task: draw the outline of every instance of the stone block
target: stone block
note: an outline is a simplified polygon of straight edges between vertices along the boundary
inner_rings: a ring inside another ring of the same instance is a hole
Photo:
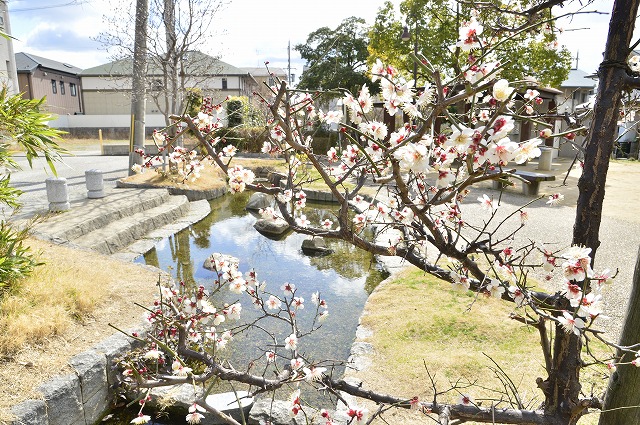
[[[92,348],[99,353],[103,353],[105,357],[106,365],[107,381],[110,387],[117,383],[118,381],[116,377],[115,360],[123,355],[132,348],[131,339],[122,333],[115,333]]]
[[[45,401],[43,400],[27,400],[12,407],[11,412],[14,418],[10,425],[48,425],[49,423],[47,416]]]
[[[262,193],[256,192],[251,195],[249,199],[245,208],[248,210],[258,211],[258,210],[266,208],[272,205],[274,200],[273,196]]]
[[[84,404],[98,392],[107,387],[107,378],[106,374],[107,362],[104,354],[93,351],[85,351],[73,357],[69,362],[79,376],[82,397],[80,401]]]
[[[84,415],[86,424],[90,425],[98,422],[111,408],[112,403],[111,402],[114,396],[108,390],[106,384],[97,392],[83,402]]]
[[[299,425],[306,424],[317,425],[324,424],[327,422],[321,416],[318,410],[305,406],[303,408],[305,414],[301,413],[294,417],[291,416],[288,402],[280,400],[275,400],[266,399],[256,401],[253,405],[248,420],[248,424],[253,425],[261,425],[267,423],[274,425]]]
[[[49,425],[69,425],[77,421],[84,420],[84,414],[82,408],[80,382],[77,375],[71,374],[72,375],[59,376],[55,377],[41,385],[39,389],[44,395],[49,423]]]

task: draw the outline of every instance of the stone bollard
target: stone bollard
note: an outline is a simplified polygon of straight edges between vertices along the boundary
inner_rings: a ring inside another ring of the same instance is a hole
[[[552,159],[553,149],[546,147],[540,147],[541,153],[539,159],[538,170],[548,171],[552,169]]]
[[[86,185],[88,192],[87,197],[91,199],[103,198],[105,195],[104,189],[103,174],[101,170],[96,169],[93,169],[85,171]]]
[[[66,178],[62,178],[50,177],[45,180],[47,196],[49,203],[49,209],[51,212],[64,211],[70,209],[68,190]]]

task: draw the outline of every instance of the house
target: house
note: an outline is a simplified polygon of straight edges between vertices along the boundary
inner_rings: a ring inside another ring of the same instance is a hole
[[[83,87],[83,99],[86,115],[129,115],[131,110],[132,70],[133,64],[131,59],[122,59],[95,67],[83,70],[81,76]],[[203,96],[212,96],[217,103],[223,100],[228,96],[244,96],[252,94],[247,84],[246,71],[236,67],[200,52],[194,51],[187,53],[183,60],[184,71],[179,74],[180,85],[186,89],[196,87],[202,91]],[[152,63],[148,65],[147,80],[148,87],[147,98],[147,115],[162,115],[162,108],[167,85],[164,81],[164,74],[161,63]]]
[[[579,69],[571,69],[568,77],[560,86],[561,93],[558,95],[557,104],[557,110],[559,114],[574,114],[583,105],[589,102],[595,91],[596,84],[593,75]],[[557,146],[558,150],[558,156],[565,157],[572,157],[576,155],[576,150],[573,144],[564,141]],[[563,132],[567,130],[568,126],[567,122],[561,121],[556,131]],[[576,145],[581,145],[585,137],[581,135],[576,137],[573,141]]]
[[[79,75],[81,69],[69,64],[22,52],[15,55],[19,89],[25,99],[40,99],[46,96],[46,108],[48,112],[57,115],[73,115],[83,113],[81,94],[81,85]]]
[[[12,40],[11,38],[0,37],[0,85],[6,86],[9,94],[17,94],[19,91],[15,59]],[[5,0],[0,0],[0,32],[10,35],[11,31],[9,17],[7,1]]]
[[[285,70],[281,68],[268,68],[265,66],[261,67],[244,67],[239,69],[243,70],[248,77],[248,88],[250,89],[250,93],[258,93],[267,98],[272,94],[268,88],[276,85],[278,80],[283,81],[287,81],[287,74]]]

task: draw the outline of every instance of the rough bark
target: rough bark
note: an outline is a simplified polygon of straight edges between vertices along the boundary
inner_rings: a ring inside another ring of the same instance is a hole
[[[149,9],[148,0],[137,0],[133,65],[131,114],[132,116],[131,145],[133,149],[144,149],[145,131],[145,113],[146,91],[147,57],[147,26],[149,14]],[[142,164],[142,157],[136,153],[130,152],[129,175],[134,174],[130,167],[135,163]]]
[[[611,375],[604,403],[604,410],[600,417],[599,425],[630,424],[640,424],[640,391],[636,390],[640,387],[640,368],[633,365],[618,365],[617,371]],[[629,346],[640,342],[640,248],[639,250],[633,280],[633,285],[620,341],[620,346]],[[633,356],[627,353],[625,357],[622,351],[618,350],[617,356],[621,358],[624,363],[633,360]]]
[[[622,93],[625,88],[628,68],[626,63],[640,0],[615,0],[613,7],[603,61],[598,70],[599,82],[593,118],[586,144],[584,168],[578,183],[579,192],[572,244],[592,248],[591,256],[594,263],[597,250],[600,244],[599,237],[606,178],[614,140],[616,136]],[[579,368],[574,363],[580,360],[580,340],[571,335],[565,334],[557,327],[554,351],[554,373],[549,379],[552,392],[558,395],[559,406],[565,405],[563,415],[567,415],[566,406],[570,406],[574,412],[569,418],[570,423],[574,423],[573,418],[581,413],[574,402],[579,397]],[[564,352],[573,352],[575,356],[574,360],[563,357]],[[623,420],[606,423],[636,423],[633,421]],[[622,391],[635,392],[632,386]],[[605,404],[605,410],[611,408]]]

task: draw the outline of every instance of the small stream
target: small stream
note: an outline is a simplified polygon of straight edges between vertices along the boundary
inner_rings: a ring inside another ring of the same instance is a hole
[[[301,340],[301,346],[307,358],[346,360],[355,337],[355,330],[368,295],[387,275],[376,263],[372,255],[341,241],[327,240],[327,246],[335,252],[326,256],[310,257],[302,253],[301,244],[308,236],[292,233],[280,240],[272,240],[258,233],[252,226],[258,218],[244,209],[250,194],[227,195],[210,202],[212,211],[206,218],[173,236],[158,242],[155,248],[137,261],[168,270],[177,280],[210,287],[215,275],[201,266],[214,251],[240,258],[240,270],[244,272],[253,267],[257,272],[259,280],[267,282],[267,289],[280,294],[280,288],[286,281],[295,284],[298,289],[295,295],[304,297],[308,310],[299,312],[298,321],[303,329],[310,327],[314,309],[310,302],[312,293],[318,290],[329,306],[329,315],[320,330]],[[269,341],[256,332],[240,335],[228,349],[227,358],[239,369],[266,350]],[[325,218],[331,218],[331,204],[308,203],[305,212],[310,221],[315,224]],[[278,321],[271,321],[268,330],[275,333],[281,342],[290,332]],[[258,314],[244,298],[242,320],[250,320]],[[104,422],[108,424],[122,424],[130,422],[132,413],[124,411],[118,415],[120,422],[114,419]],[[237,300],[239,295],[224,291],[216,305]],[[176,424],[185,422],[181,419],[154,423],[159,424]],[[220,391],[230,391],[229,387],[222,384]],[[343,369],[335,369],[334,376],[342,374]]]

